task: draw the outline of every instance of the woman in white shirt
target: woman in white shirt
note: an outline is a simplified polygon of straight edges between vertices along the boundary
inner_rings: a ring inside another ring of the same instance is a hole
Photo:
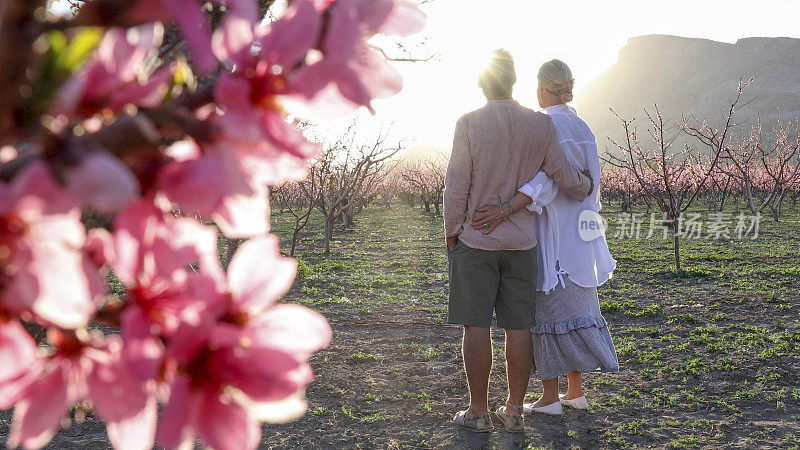
[[[560,415],[564,405],[585,409],[589,406],[581,387],[581,372],[593,371],[616,372],[619,368],[615,349],[605,321],[600,311],[597,288],[611,277],[616,264],[609,252],[599,214],[601,207],[597,188],[583,202],[577,202],[560,190],[544,172],[539,172],[530,182],[523,186],[511,200],[501,205],[489,205],[478,209],[473,224],[476,230],[484,229],[487,234],[514,211],[524,208],[535,212],[538,255],[538,271],[535,325],[531,330],[534,347],[534,362],[536,375],[543,380],[543,395],[535,404],[525,404],[525,410]],[[589,127],[567,103],[572,100],[573,79],[569,67],[560,60],[552,60],[540,67],[538,92],[539,104],[552,119],[557,130],[562,147],[570,161],[577,169],[589,171],[597,187],[600,181],[600,165],[595,138]],[[566,373],[569,382],[567,393],[559,397],[558,378]]]

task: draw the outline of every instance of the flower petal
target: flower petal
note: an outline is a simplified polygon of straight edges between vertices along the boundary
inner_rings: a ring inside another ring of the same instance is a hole
[[[212,36],[212,49],[217,58],[223,61],[229,61],[234,65],[241,65],[245,63],[245,58],[235,58],[238,54],[244,51],[244,57],[248,56],[248,50],[253,40],[253,29],[256,19],[255,17],[247,17],[252,14],[236,14],[235,10],[228,13]],[[244,3],[254,3],[248,1]],[[237,2],[238,5],[243,2]]]
[[[277,64],[289,68],[304,61],[309,50],[313,48],[319,38],[321,19],[319,13],[310,0],[296,0],[286,10],[283,16],[271,25],[261,39],[262,48],[260,56],[273,64]]]
[[[292,259],[279,256],[278,241],[275,236],[262,236],[248,241],[241,245],[231,261],[229,267],[229,281],[233,300],[242,311],[255,315],[263,311],[270,306],[291,287],[295,277],[296,269],[296,262]]]
[[[198,413],[196,401],[193,396],[189,382],[185,377],[179,377],[170,386],[169,399],[163,408],[161,422],[157,431],[156,438],[159,444],[166,448],[178,448],[193,440],[195,435],[194,423]]]
[[[260,140],[264,138],[255,109],[250,97],[252,89],[247,80],[227,75],[222,75],[214,88],[214,96],[217,102],[224,107],[225,113],[214,120],[220,129],[224,130],[226,135],[234,139],[243,140]]]
[[[259,345],[272,348],[278,349],[292,355],[299,361],[304,361],[313,353],[328,346],[332,338],[332,331],[326,319],[321,315],[307,308],[297,305],[280,304],[272,307],[262,314],[253,318],[251,325],[248,329],[247,336]]]
[[[273,424],[281,424],[290,422],[301,418],[307,409],[307,402],[304,395],[304,390],[301,390],[281,400],[270,402],[256,402],[243,395],[236,396],[236,401],[246,408],[252,417],[256,420]]]
[[[202,72],[207,73],[212,71],[216,67],[218,63],[212,51],[210,32],[208,28],[207,19],[196,0],[162,0],[163,5],[170,11],[172,17],[180,29],[192,54],[194,63]]]
[[[420,32],[425,26],[427,17],[419,8],[416,4],[405,0],[393,0],[394,6],[390,14],[379,29],[380,33],[405,37]]]
[[[123,165],[119,159],[106,152],[101,152],[94,152],[84,157],[78,166],[68,171],[65,176],[67,184],[70,190],[81,198],[84,203],[99,213],[112,214],[120,210],[139,194],[139,185],[136,179],[129,169]]]
[[[121,334],[126,344],[122,347],[122,357],[132,374],[141,380],[151,379],[156,377],[164,352],[164,347],[160,340],[152,333],[153,322],[147,319],[143,310],[135,305],[130,305],[123,313],[121,320]]]
[[[325,35],[323,39],[323,51],[325,58],[329,58],[339,63],[345,62],[353,57],[355,49],[360,45],[363,38],[362,31],[358,21],[357,11],[349,5],[344,2],[340,5],[338,1],[332,7]]]
[[[95,312],[97,306],[96,297],[102,295],[102,285],[97,268],[92,265],[79,249],[71,249],[48,242],[41,242],[32,248],[33,257],[29,270],[38,276],[40,292],[38,297],[31,306],[32,311],[38,316],[63,328],[74,329],[86,324]]]
[[[10,408],[24,393],[26,388],[35,381],[41,370],[41,362],[37,354],[37,347],[35,342],[18,321],[12,320],[4,323],[0,319],[0,361],[4,361],[0,366],[0,409]]]
[[[305,160],[319,152],[320,145],[309,142],[301,132],[297,128],[295,124],[287,123],[283,117],[277,114],[266,113],[261,116],[261,123],[266,132],[265,136],[273,145],[282,151],[287,152],[296,157]]]
[[[12,425],[7,444],[8,448],[15,448],[21,446],[27,448],[41,448],[50,441],[57,431],[68,406],[68,383],[64,370],[60,365],[55,367],[46,375],[31,386],[26,396],[16,404]]]
[[[138,414],[119,421],[106,423],[107,432],[111,443],[115,449],[122,450],[148,450],[153,448],[154,439],[157,421],[157,405],[155,399],[151,397],[143,409]]]
[[[133,377],[125,365],[117,358],[109,362],[103,362],[95,361],[94,367],[87,375],[88,394],[95,407],[97,414],[107,422],[115,422],[130,418],[140,413],[146,406],[150,397],[143,381]]]
[[[358,51],[358,56],[350,62],[349,67],[353,72],[342,74],[339,84],[339,89],[345,97],[359,104],[367,105],[369,103],[359,99],[362,94],[371,99],[380,99],[392,96],[400,92],[403,86],[402,77],[384,58],[368,48],[364,47]]]
[[[232,194],[223,198],[222,203],[213,216],[215,222],[226,236],[230,238],[246,238],[266,233],[269,229],[268,224],[269,211],[267,200],[266,189],[260,186],[255,188],[255,195]]]
[[[124,283],[130,286],[134,285],[143,269],[143,253],[152,243],[155,238],[155,230],[160,219],[160,212],[150,203],[145,200],[135,200],[124,209],[118,213],[114,221],[114,251],[115,259],[113,263],[116,276]]]
[[[197,420],[199,434],[207,445],[217,450],[245,450],[257,448],[261,437],[261,429],[259,424],[251,419],[243,408],[228,397],[213,396],[209,395],[204,397],[200,406],[200,410]]]
[[[173,70],[172,66],[166,66],[151,75],[146,82],[142,83],[134,81],[126,85],[111,94],[107,107],[115,111],[122,109],[126,105],[131,104],[142,107],[148,107],[152,108],[160,105],[166,95],[169,84],[173,76]]]
[[[395,6],[395,1],[391,0],[339,0],[336,7],[348,8],[352,8],[359,23],[363,25],[368,36],[375,34],[383,27]]]
[[[281,400],[304,388],[313,378],[313,374],[307,364],[298,362],[294,357],[285,352],[266,347],[255,345],[244,347],[238,347],[218,350],[215,354],[213,372],[216,379],[222,380],[240,390],[251,399],[258,402]]]

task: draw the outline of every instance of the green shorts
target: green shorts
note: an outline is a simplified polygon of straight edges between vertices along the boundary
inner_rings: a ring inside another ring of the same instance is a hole
[[[522,330],[531,328],[535,321],[535,302],[537,271],[537,249],[517,251],[508,250],[492,251],[471,248],[459,241],[454,249],[448,252],[449,276],[450,289],[448,311],[448,323],[482,327],[487,328],[491,326],[492,314],[496,314],[498,328],[514,330]]]

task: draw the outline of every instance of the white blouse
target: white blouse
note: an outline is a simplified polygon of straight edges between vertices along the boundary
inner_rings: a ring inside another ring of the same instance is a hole
[[[612,277],[616,263],[609,251],[604,232],[585,232],[593,227],[599,227],[599,212],[601,208],[598,189],[601,177],[599,157],[595,137],[588,126],[571,107],[562,104],[549,107],[543,111],[551,117],[557,130],[561,145],[571,163],[580,170],[589,170],[595,186],[590,196],[578,203],[559,188],[542,170],[529,182],[518,190],[534,199],[527,209],[538,213],[536,224],[539,269],[536,289],[550,293],[559,283],[564,287],[564,275],[568,274],[570,280],[582,287],[597,287]],[[593,225],[587,224],[587,219],[595,221]],[[584,233],[578,231],[584,226]],[[582,214],[586,209],[591,212]]]

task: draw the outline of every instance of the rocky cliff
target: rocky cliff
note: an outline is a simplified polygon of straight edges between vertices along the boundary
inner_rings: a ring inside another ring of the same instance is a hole
[[[601,151],[608,143],[607,135],[618,137],[622,134],[619,122],[608,109],[612,108],[626,118],[637,116],[640,128],[644,126],[643,107],[651,107],[657,102],[665,117],[679,122],[681,112],[701,117],[707,114],[712,122],[719,122],[727,110],[729,100],[735,95],[739,79],[755,78],[745,92],[743,100],[751,102],[739,110],[735,118],[747,128],[760,112],[762,119],[771,120],[779,114],[786,119],[800,116],[800,39],[786,38],[744,38],[733,44],[706,40],[663,35],[649,35],[631,38],[626,46],[620,51],[618,60],[614,65],[584,88],[576,100],[576,106],[580,114],[596,134]]]

